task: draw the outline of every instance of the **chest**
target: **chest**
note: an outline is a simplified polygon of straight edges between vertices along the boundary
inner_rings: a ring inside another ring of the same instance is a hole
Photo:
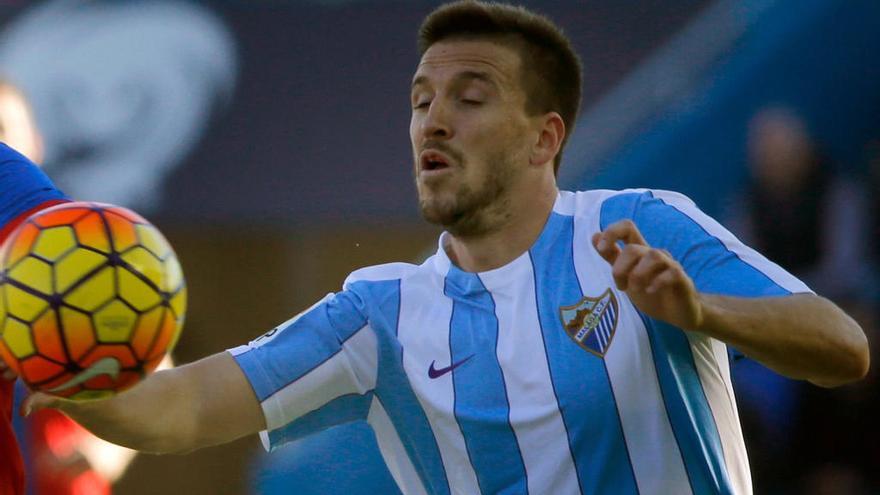
[[[398,332],[396,337],[401,349],[401,365],[423,407],[432,415],[459,418],[466,416],[486,420],[534,422],[558,413],[560,408],[577,409],[587,414],[592,406],[601,407],[614,400],[610,391],[606,360],[613,356],[638,366],[639,351],[629,343],[641,324],[625,295],[614,290],[607,264],[582,263],[580,276],[573,263],[562,257],[545,264],[530,261],[509,279],[500,282],[489,277],[447,282],[442,297],[432,297],[426,289],[402,287]]]

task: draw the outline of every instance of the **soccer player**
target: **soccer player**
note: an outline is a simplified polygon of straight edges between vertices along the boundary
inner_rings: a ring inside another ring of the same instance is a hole
[[[37,168],[25,158],[4,145],[0,144],[0,244],[10,234],[19,223],[35,212],[63,201],[63,197]],[[7,380],[0,380],[0,495],[20,495],[24,493],[23,465],[11,422],[13,395],[13,382],[4,365],[0,364]]]
[[[459,2],[440,7],[425,19],[418,38],[422,56],[412,81],[410,134],[420,209],[426,220],[444,227],[436,254],[419,266],[396,262],[352,272],[339,291],[247,345],[168,371],[158,372],[131,390],[107,401],[80,403],[34,394],[24,408],[58,407],[107,440],[150,452],[184,452],[258,432],[268,448],[336,424],[365,418],[375,431],[384,459],[404,494],[545,493],[669,494],[752,493],[749,470],[730,382],[727,345],[788,376],[830,387],[862,378],[868,367],[867,342],[859,326],[830,302],[812,293],[804,284],[742,244],[680,194],[646,190],[569,192],[557,190],[555,177],[563,145],[574,123],[580,99],[581,66],[568,41],[550,21],[520,8],[481,2]]]

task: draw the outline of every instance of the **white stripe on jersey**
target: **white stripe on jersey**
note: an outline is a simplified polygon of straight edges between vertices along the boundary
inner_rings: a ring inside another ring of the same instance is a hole
[[[620,305],[617,327],[613,342],[604,358],[613,390],[637,484],[642,495],[691,494],[691,489],[680,451],[665,408],[646,328],[626,294],[618,292],[605,262],[592,247],[591,235],[599,230],[600,215],[597,210],[610,194],[594,193],[560,194],[557,212],[581,212],[574,219],[574,244],[589,247],[574,252],[575,268],[583,292],[587,295],[599,295],[609,288],[613,289]]]
[[[431,271],[425,270],[402,280],[400,288],[401,295],[398,339],[404,349],[403,364],[408,378],[426,415],[437,443],[452,493],[471,494],[480,493],[476,475],[468,454],[463,435],[454,415],[454,403],[455,397],[451,372],[431,380],[428,374],[428,368],[423,364],[434,362],[437,369],[452,365],[449,340],[449,330],[453,304],[451,300],[443,295],[442,279],[435,277]],[[432,301],[426,305],[421,301]]]
[[[384,408],[378,398],[373,397],[369,411],[367,421],[375,432],[379,449],[392,476],[403,493],[407,495],[428,495],[420,478],[408,455],[397,431]]]
[[[555,396],[537,312],[533,268],[526,254],[513,262],[514,268],[506,267],[503,272],[481,272],[480,277],[494,299],[499,331],[496,354],[502,369],[508,397],[510,422],[516,436],[527,474],[529,492],[533,494],[547,493],[560,494],[579,494],[579,484],[566,430]]]
[[[262,403],[268,430],[274,430],[326,404],[327,399],[352,394],[363,394],[375,387],[377,363],[377,344],[374,332],[366,324],[343,344],[343,350],[304,375],[267,398]],[[360,359],[364,362],[352,362],[351,359]]]
[[[722,450],[730,481],[736,494],[748,495],[752,494],[752,483],[747,454],[740,425],[737,408],[729,373],[729,365],[726,345],[720,341],[686,331],[699,378],[717,427],[722,446]]]
[[[418,270],[420,266],[409,263],[397,262],[383,264],[365,267],[352,272],[345,280],[343,284],[343,289],[348,289],[351,284],[357,282],[391,280],[403,278],[408,274]]]

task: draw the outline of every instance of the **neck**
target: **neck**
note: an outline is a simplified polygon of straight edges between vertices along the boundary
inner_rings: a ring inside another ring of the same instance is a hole
[[[536,191],[532,189],[524,194],[511,191],[509,204],[504,217],[499,220],[499,225],[487,233],[470,236],[455,235],[449,234],[447,243],[444,247],[451,261],[464,271],[471,272],[480,272],[495,269],[510,263],[529,249],[540,235],[553,208],[558,192],[554,179],[542,182],[540,188]]]

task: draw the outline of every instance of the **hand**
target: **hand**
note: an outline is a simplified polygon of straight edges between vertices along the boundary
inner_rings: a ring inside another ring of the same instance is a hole
[[[622,220],[611,225],[603,231],[593,235],[592,242],[598,252],[612,267],[612,273],[618,289],[625,291],[637,308],[649,316],[666,322],[686,330],[698,330],[703,322],[703,309],[700,295],[697,291],[692,280],[680,265],[667,251],[650,247],[632,221]],[[618,242],[623,242],[623,248],[619,247]]]
[[[48,408],[53,408],[64,409],[61,407],[66,402],[73,402],[58,397],[39,392],[31,392],[22,402],[20,408],[20,414],[25,417],[37,411]]]

